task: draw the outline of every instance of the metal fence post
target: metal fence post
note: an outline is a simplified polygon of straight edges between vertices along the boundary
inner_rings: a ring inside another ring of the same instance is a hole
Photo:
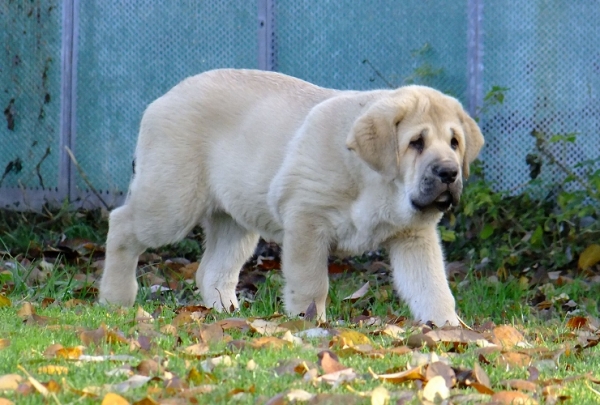
[[[79,0],[63,0],[63,20],[61,62],[61,102],[60,111],[59,171],[58,194],[60,200],[73,199],[74,191],[75,171],[66,148],[74,149],[76,117],[75,103],[76,99],[76,80],[78,29],[78,12]]]
[[[258,0],[258,69],[272,71],[276,70],[276,52],[275,29],[275,0]]]
[[[467,100],[469,113],[473,116],[476,116],[483,103],[484,92],[483,89],[483,74],[484,70],[483,57],[483,12],[484,0],[468,0],[467,4],[468,12],[467,49]]]

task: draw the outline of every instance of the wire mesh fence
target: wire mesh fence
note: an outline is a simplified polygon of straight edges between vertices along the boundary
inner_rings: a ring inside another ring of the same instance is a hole
[[[127,190],[139,121],[146,105],[185,77],[218,67],[257,68],[276,70],[324,86],[345,89],[366,89],[398,86],[410,83],[427,84],[456,96],[478,115],[487,143],[482,155],[488,178],[500,189],[522,190],[530,175],[526,159],[536,143],[531,131],[550,137],[554,134],[578,133],[577,142],[550,146],[561,163],[578,171],[577,162],[598,157],[600,146],[600,49],[595,45],[600,42],[600,8],[595,0],[572,2],[541,0],[519,3],[502,0],[407,0],[400,5],[395,0],[378,0],[373,2],[288,0],[155,2],[150,0],[13,0],[0,4],[0,33],[4,40],[4,52],[0,54],[0,106],[4,112],[4,123],[0,127],[0,206],[34,205],[66,198],[90,205],[119,204]],[[483,95],[495,85],[507,88],[503,105],[487,106]],[[552,168],[543,170],[540,178],[548,181],[563,173]],[[69,158],[65,146],[73,151],[77,164]]]

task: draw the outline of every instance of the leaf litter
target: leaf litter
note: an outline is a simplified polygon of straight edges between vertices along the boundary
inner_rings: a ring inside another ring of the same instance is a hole
[[[202,306],[186,284],[192,277],[199,264],[182,258],[163,259],[160,255],[148,255],[140,260],[141,280],[151,280],[152,298],[164,303],[154,310],[137,307],[129,325],[117,326],[108,321],[89,327],[64,324],[60,316],[47,316],[42,310],[59,307],[66,311],[88,306],[98,293],[93,286],[100,274],[103,247],[88,241],[73,241],[56,247],[37,250],[32,258],[21,257],[21,264],[36,266],[28,285],[41,285],[59,265],[59,256],[83,269],[83,262],[94,264],[73,277],[75,296],[62,301],[53,297],[43,297],[31,302],[7,297],[11,285],[6,283],[0,295],[0,307],[9,308],[29,329],[70,331],[78,343],[48,342],[34,362],[0,376],[0,391],[17,402],[22,395],[46,397],[66,395],[95,398],[103,403],[136,403],[141,404],[186,403],[214,393],[224,404],[233,399],[254,398],[265,388],[252,385],[232,387],[226,379],[238,372],[283,374],[296,381],[289,388],[272,397],[260,397],[263,403],[307,402],[314,403],[352,403],[367,398],[374,404],[419,400],[433,402],[556,403],[569,398],[568,387],[580,380],[596,393],[597,373],[574,373],[571,364],[591,351],[600,341],[597,320],[579,309],[583,305],[566,294],[555,294],[553,288],[573,282],[573,278],[564,271],[528,274],[526,282],[535,297],[530,303],[534,314],[544,315],[548,311],[563,311],[566,320],[552,331],[523,325],[474,324],[473,330],[413,324],[396,314],[372,315],[368,305],[374,300],[395,302],[389,283],[389,268],[376,257],[365,265],[352,261],[331,261],[329,268],[331,278],[342,280],[347,274],[360,272],[371,278],[343,295],[340,304],[348,319],[340,324],[318,322],[315,304],[308,307],[303,318],[289,319],[277,313],[245,318],[236,314],[221,316]],[[269,245],[262,248],[268,253],[249,262],[242,273],[239,293],[252,302],[266,274],[280,271],[279,250]],[[87,386],[70,383],[76,375],[95,363],[111,364],[111,382]],[[597,245],[591,245],[579,255],[578,269],[593,278],[599,262]],[[257,351],[273,353],[282,359],[279,364],[265,365],[251,359],[241,362],[238,357],[242,351],[251,354]],[[0,336],[0,351],[13,350],[15,336]],[[170,363],[175,359],[184,364],[185,372],[176,373]],[[170,303],[167,298],[182,290],[175,300],[179,305]],[[298,353],[301,358],[286,359],[287,352]],[[376,387],[366,391],[361,389],[366,382]],[[553,339],[553,348],[549,349],[545,342]],[[162,312],[173,313],[171,319]]]

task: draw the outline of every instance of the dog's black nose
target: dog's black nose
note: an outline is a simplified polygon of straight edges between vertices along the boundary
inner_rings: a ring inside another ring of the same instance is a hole
[[[446,184],[450,184],[455,182],[458,174],[458,169],[455,165],[451,165],[445,164],[447,165],[437,165],[433,166],[432,170],[434,174],[439,177],[442,183]]]

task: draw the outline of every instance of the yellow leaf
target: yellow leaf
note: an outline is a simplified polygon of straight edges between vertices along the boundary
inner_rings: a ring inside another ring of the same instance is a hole
[[[5,296],[1,294],[0,295],[0,307],[10,307],[11,305],[11,300]]]
[[[594,265],[600,261],[600,245],[594,244],[587,247],[581,254],[578,261],[578,267],[581,269],[586,269]]]
[[[3,391],[16,390],[20,382],[22,382],[23,378],[23,377],[17,374],[5,374],[7,375],[0,376],[0,391]]]
[[[38,373],[45,374],[56,374],[60,375],[69,373],[68,372],[68,368],[63,366],[49,365],[47,366],[43,366],[38,368]]]
[[[427,400],[432,402],[436,402],[447,399],[450,395],[450,390],[447,386],[445,380],[442,376],[435,376],[427,382],[423,390],[423,397]]]
[[[341,330],[339,334],[333,337],[330,343],[330,346],[336,345],[342,347],[348,346],[352,346],[364,344],[371,344],[370,339],[365,335],[359,332],[352,330]]]
[[[110,393],[106,394],[102,401],[101,405],[130,405],[129,401],[117,394],[113,393]]]

